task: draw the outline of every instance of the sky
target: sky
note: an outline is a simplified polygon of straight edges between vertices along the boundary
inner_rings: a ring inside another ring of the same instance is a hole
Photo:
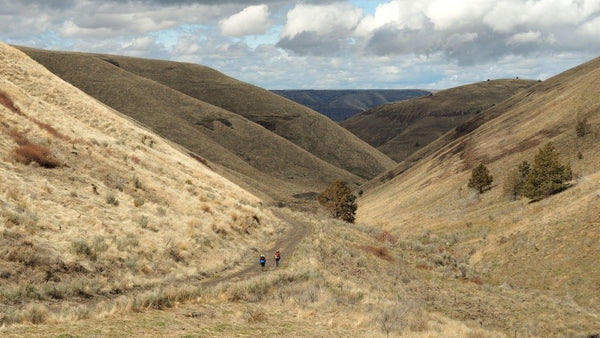
[[[114,54],[197,63],[213,68],[237,79],[268,89],[443,89],[490,79],[516,77],[543,80],[600,55],[600,0],[306,0],[302,1],[280,0],[250,1],[246,0],[0,0],[0,42],[46,49]]]

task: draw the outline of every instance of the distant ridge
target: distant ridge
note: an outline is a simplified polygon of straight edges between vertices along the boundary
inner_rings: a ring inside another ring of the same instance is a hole
[[[339,123],[359,137],[397,161],[401,161],[411,154],[434,140],[449,130],[465,122],[477,114],[507,99],[519,91],[535,84],[535,80],[501,79],[480,82],[439,91],[423,97],[381,105],[356,115]]]
[[[418,97],[429,95],[429,91],[414,89],[358,89],[354,90],[271,90],[275,93],[303,105],[308,107],[325,115],[334,121],[340,122],[356,114],[366,110],[386,103],[395,102]]]

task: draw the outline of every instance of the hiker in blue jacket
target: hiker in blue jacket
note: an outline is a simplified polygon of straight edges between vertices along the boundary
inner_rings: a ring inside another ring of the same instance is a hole
[[[264,269],[266,263],[266,259],[264,255],[261,255],[260,258],[259,262],[260,262],[261,267],[264,271]]]

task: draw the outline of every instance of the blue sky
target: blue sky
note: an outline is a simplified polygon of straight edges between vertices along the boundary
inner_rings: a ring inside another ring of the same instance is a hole
[[[269,89],[418,88],[442,89],[488,79],[520,77],[542,80],[600,55],[600,0],[370,0],[268,0],[262,1],[234,0],[0,0],[0,42],[48,49],[106,53],[191,62],[209,66],[238,79]]]

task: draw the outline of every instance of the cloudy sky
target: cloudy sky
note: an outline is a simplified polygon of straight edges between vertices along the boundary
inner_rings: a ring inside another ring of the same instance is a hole
[[[269,89],[418,88],[440,89],[495,78],[522,78],[545,79],[600,55],[600,0],[331,0],[319,1],[263,0],[0,0],[0,42],[48,49],[95,52],[192,62],[208,66],[241,80]]]

